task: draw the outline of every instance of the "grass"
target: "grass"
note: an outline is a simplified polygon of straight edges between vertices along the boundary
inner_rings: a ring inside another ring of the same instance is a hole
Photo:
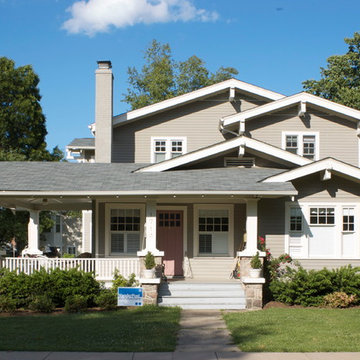
[[[19,316],[0,317],[0,350],[27,351],[91,351],[95,352],[114,351],[174,351],[176,344],[176,338],[179,326],[180,308],[166,308],[151,306],[145,306],[137,309],[102,312],[93,312],[74,314]]]
[[[224,314],[224,318],[235,342],[242,351],[249,352],[354,352],[360,351],[360,308],[348,309],[292,308],[288,309],[282,308],[273,308],[255,312],[233,313],[228,313]]]

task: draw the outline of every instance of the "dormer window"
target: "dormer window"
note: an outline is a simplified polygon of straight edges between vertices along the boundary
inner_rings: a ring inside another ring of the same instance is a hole
[[[282,141],[283,145],[282,148],[292,153],[302,156],[311,160],[319,160],[319,137],[318,133],[294,132],[288,133],[283,131],[283,136]]]
[[[152,140],[152,152],[151,150],[152,155],[151,162],[156,163],[173,158],[180,156],[186,152],[186,137],[167,137],[157,138],[153,137]]]

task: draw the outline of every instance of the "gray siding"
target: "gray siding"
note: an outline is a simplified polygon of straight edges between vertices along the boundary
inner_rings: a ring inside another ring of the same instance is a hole
[[[325,181],[320,181],[320,174],[316,174],[294,181],[293,182],[294,187],[298,190],[299,194],[297,198],[303,201],[319,201],[338,202],[359,200],[360,192],[359,184],[337,176],[333,175],[331,180]]]
[[[266,241],[266,247],[269,248],[274,257],[278,257],[280,255],[284,253],[285,222],[285,198],[278,199],[260,199],[258,206],[258,235],[264,237]]]
[[[310,116],[308,121],[303,121],[297,116],[298,110],[297,106],[288,109],[252,120],[246,121],[246,132],[254,138],[281,148],[282,142],[282,131],[293,132],[293,131],[312,132],[319,132],[320,158],[333,157],[339,160],[358,166],[358,155],[359,151],[358,138],[356,134],[356,123],[348,120],[318,112],[307,107]]]
[[[148,117],[126,125],[114,128],[113,135],[113,151],[112,156],[113,162],[126,162],[147,163],[151,162],[151,137],[169,137],[174,136],[187,138],[187,152],[189,152],[224,140],[224,136],[220,132],[218,128],[220,118],[224,116],[236,113],[240,110],[243,111],[262,104],[264,102],[244,98],[232,104],[228,100],[228,93],[212,97],[176,108],[159,114]]]
[[[298,260],[301,265],[306,269],[310,269],[319,270],[323,269],[325,267],[329,269],[334,269],[345,266],[350,265],[354,267],[359,267],[360,265],[360,260],[352,259],[301,259],[303,260]]]

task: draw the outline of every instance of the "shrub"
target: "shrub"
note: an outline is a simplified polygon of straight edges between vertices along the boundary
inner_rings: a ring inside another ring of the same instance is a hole
[[[62,254],[62,258],[75,258],[75,255],[74,254],[64,253]]]
[[[69,313],[84,312],[87,308],[87,298],[81,295],[71,295],[66,298],[64,310]]]
[[[48,295],[44,294],[45,295],[40,295],[34,296],[29,304],[29,309],[40,312],[48,313],[52,312],[55,308],[54,304],[51,299]]]
[[[301,267],[295,268],[289,266],[277,277],[273,278],[270,284],[270,289],[275,300],[289,304],[297,304],[305,306],[318,306],[323,304],[324,300],[324,296],[336,292],[343,292],[349,295],[357,295],[353,300],[354,304],[359,301],[360,286],[360,277],[359,268],[345,267],[335,270],[329,270],[325,268],[319,271],[311,270],[308,271]]]
[[[2,295],[0,295],[0,312],[7,312],[12,313],[16,311],[17,305],[16,300],[15,300],[8,296]]]
[[[145,268],[149,270],[154,268],[156,264],[155,261],[154,255],[149,251],[148,251],[144,259],[144,262]]]
[[[106,310],[112,310],[116,308],[117,306],[117,298],[116,294],[112,291],[107,289],[105,289],[97,296],[96,300],[96,304],[100,307]]]
[[[251,259],[250,264],[253,269],[261,269],[262,265],[261,261],[259,257],[259,252],[256,252],[256,256],[255,254]]]
[[[349,295],[344,292],[335,292],[324,296],[324,305],[333,308],[344,308],[348,307],[353,304],[357,301],[357,299],[356,295]]]
[[[138,282],[135,277],[137,276],[133,273],[130,275],[129,279],[127,279],[120,274],[119,275],[119,271],[116,269],[114,273],[114,279],[112,285],[112,291],[115,292],[116,295],[118,287],[133,287],[138,286]]]

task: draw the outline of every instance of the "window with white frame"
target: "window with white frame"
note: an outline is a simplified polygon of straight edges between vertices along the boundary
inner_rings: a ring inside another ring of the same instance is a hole
[[[298,132],[296,133],[283,133],[283,149],[292,153],[300,155],[312,160],[317,160],[319,157],[318,153],[319,151],[319,139],[318,134],[314,133]]]
[[[61,231],[61,217],[58,215],[56,215],[55,222],[55,231],[56,233],[60,233]]]
[[[199,212],[198,224],[199,240],[199,254],[224,253],[228,253],[228,243],[229,221],[229,211],[225,209],[218,209],[214,210],[208,209],[200,209]]]
[[[114,254],[120,253],[121,254],[133,254],[137,252],[140,248],[140,209],[111,209],[110,218],[110,245],[111,253]]]
[[[289,227],[291,232],[303,231],[302,230],[302,211],[300,207],[291,207],[290,210],[290,225]]]
[[[166,137],[162,138],[152,138],[152,162],[156,163],[176,157],[186,153],[186,138],[172,137]]]
[[[353,208],[343,208],[343,232],[354,232],[355,230],[355,220],[354,222],[355,216],[355,209]]]
[[[310,224],[313,225],[334,225],[335,223],[335,209],[332,207],[311,207],[310,210]]]
[[[75,246],[68,246],[67,249],[67,253],[73,255],[77,254],[76,253],[76,249]]]

